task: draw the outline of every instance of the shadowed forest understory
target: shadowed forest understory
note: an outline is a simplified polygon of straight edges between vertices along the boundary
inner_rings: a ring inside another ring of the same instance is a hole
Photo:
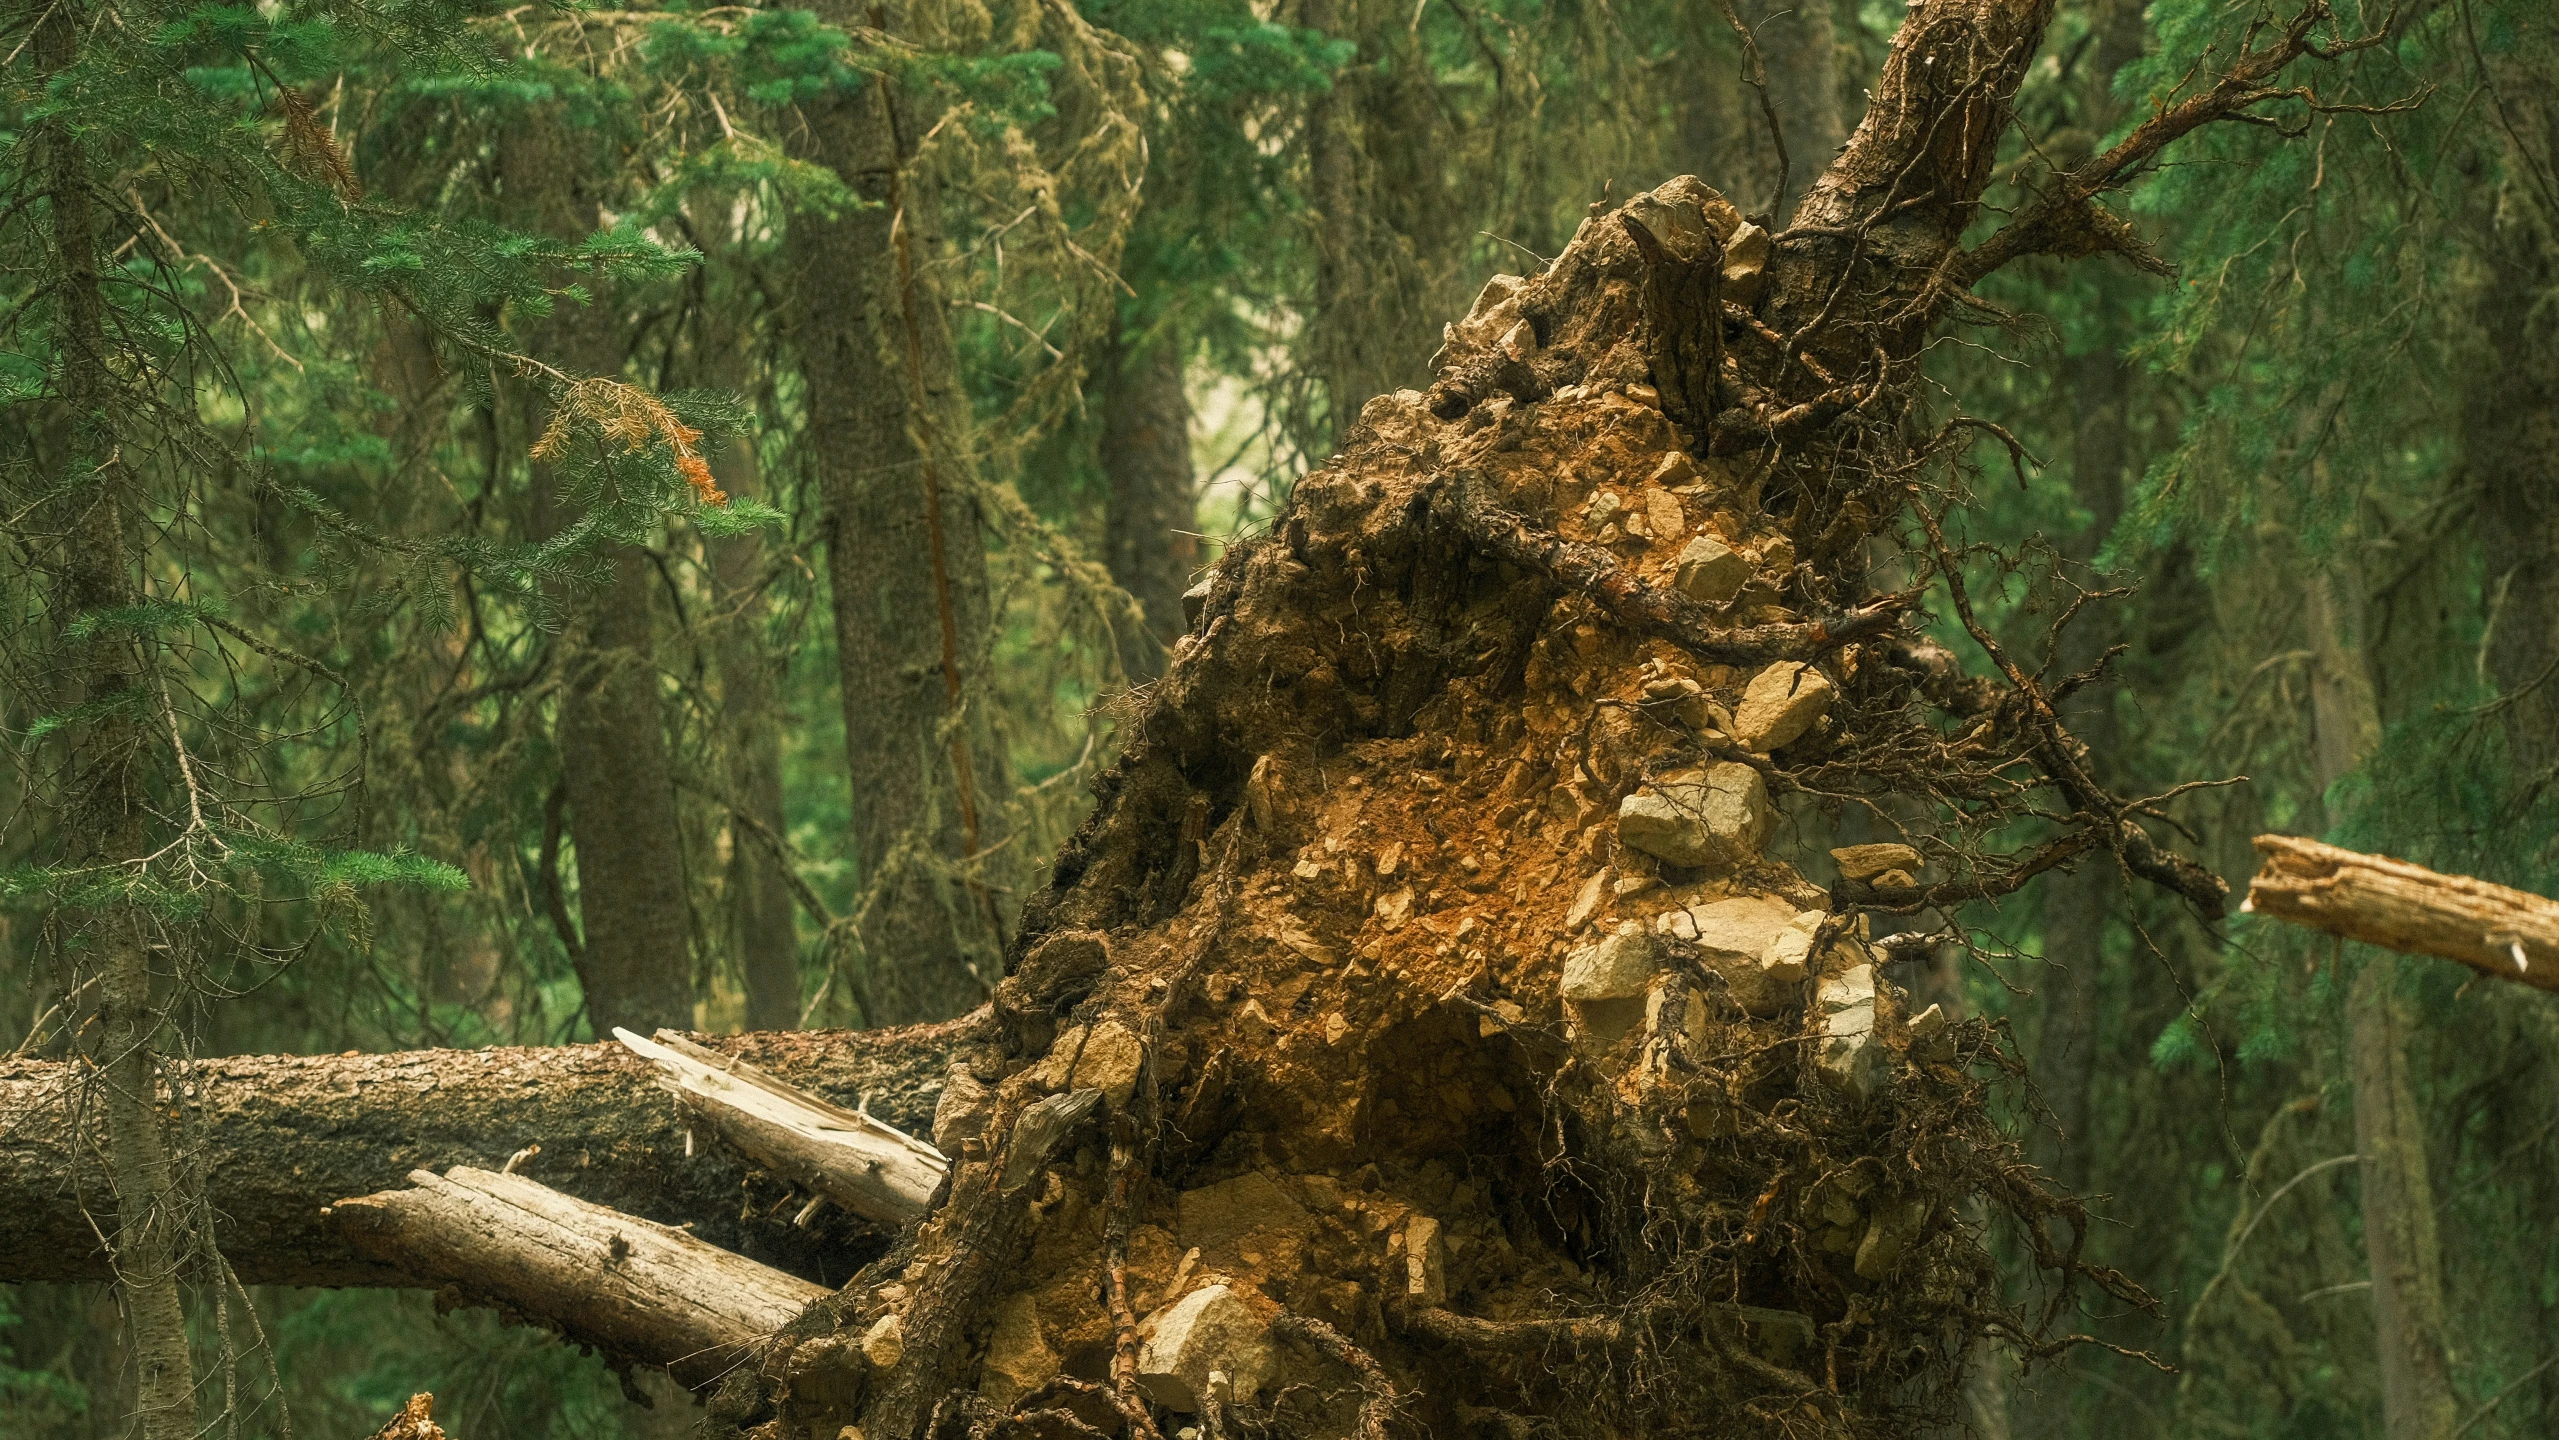
[[[2558,1433],[2559,527],[2559,15],[2530,0],[945,0],[806,8],[53,0],[9,7],[0,202],[0,1436],[436,1440],[1402,1440],[1403,1436],[2517,1440]]]

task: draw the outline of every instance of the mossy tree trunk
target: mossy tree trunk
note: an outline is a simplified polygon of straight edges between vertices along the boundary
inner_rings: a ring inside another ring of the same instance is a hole
[[[606,550],[604,577],[566,596],[567,620],[556,642],[562,676],[555,730],[578,881],[577,926],[561,936],[570,947],[594,1033],[691,1024],[693,1000],[690,909],[655,650],[656,568],[643,548],[625,543]],[[503,202],[515,223],[556,240],[579,240],[601,228],[601,205],[586,137],[555,107],[545,107],[507,128],[496,144]],[[573,376],[619,376],[626,356],[624,338],[608,298],[580,305],[564,299],[544,325],[543,350]],[[565,523],[557,473],[537,461],[533,497],[535,531],[547,537]]]
[[[934,207],[907,167],[928,119],[888,74],[806,106],[800,153],[832,168],[865,203],[833,219],[801,214],[790,222],[791,326],[809,397],[811,458],[818,482],[844,702],[848,769],[856,810],[852,845],[864,894],[857,920],[866,963],[865,999],[872,1023],[890,1024],[955,1015],[981,1002],[999,977],[1005,922],[978,858],[1002,839],[1008,770],[981,686],[990,638],[989,583],[976,475],[968,453],[970,416],[942,298],[929,267]]]
[[[59,826],[65,865],[90,871],[134,865],[146,855],[148,719],[168,712],[150,651],[156,640],[118,618],[137,604],[141,495],[121,452],[120,403],[106,332],[93,175],[83,144],[66,121],[54,120],[40,133],[60,306],[54,338],[72,442],[56,510],[62,524],[52,561],[66,709],[89,717],[72,731]],[[188,1255],[191,1226],[173,1178],[169,1139],[163,1132],[158,1075],[163,996],[156,992],[150,914],[129,901],[60,913],[64,948],[97,985],[83,1045],[106,1123],[107,1174],[113,1189],[111,1259],[130,1338],[136,1419],[145,1440],[184,1440],[196,1431],[193,1370],[177,1271]],[[36,66],[59,76],[79,60],[80,30],[93,19],[68,3],[44,12],[32,36]]]

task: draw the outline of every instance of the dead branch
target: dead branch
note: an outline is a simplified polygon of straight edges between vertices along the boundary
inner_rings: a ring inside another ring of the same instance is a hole
[[[2241,909],[2315,930],[2404,952],[2451,960],[2498,979],[2559,993],[2559,901],[2465,876],[2443,874],[2385,856],[2370,855],[2302,838],[2268,834],[2254,838],[2264,862]]]

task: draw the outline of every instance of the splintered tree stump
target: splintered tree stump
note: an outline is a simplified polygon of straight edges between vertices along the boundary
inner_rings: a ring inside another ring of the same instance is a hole
[[[679,1230],[575,1199],[520,1176],[456,1166],[443,1177],[422,1169],[409,1177],[415,1187],[344,1200],[329,1209],[328,1226],[354,1248],[403,1273],[430,1277],[478,1300],[553,1324],[569,1337],[624,1359],[666,1367],[683,1383],[696,1387],[715,1381],[829,1290],[718,1248]]]
[[[660,1068],[663,1083],[684,1111],[757,1166],[863,1217],[889,1225],[902,1225],[923,1216],[948,1167],[945,1157],[936,1148],[865,1112],[837,1107],[746,1062],[694,1044],[672,1030],[660,1030],[653,1041],[617,1028],[620,1043]]]
[[[2465,876],[2441,874],[2407,862],[2299,838],[2268,834],[2253,840],[2263,859],[2244,909],[2304,927],[2399,951],[2451,960],[2498,979],[2559,992],[2559,901]]]

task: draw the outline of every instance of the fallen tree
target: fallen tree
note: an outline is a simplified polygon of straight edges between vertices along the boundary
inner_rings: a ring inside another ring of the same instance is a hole
[[[2263,859],[2243,908],[2297,925],[2395,950],[2451,960],[2498,979],[2559,992],[2559,902],[2467,876],[2447,875],[2385,856],[2370,855],[2306,839],[2269,834],[2253,840]]]
[[[244,1284],[440,1287],[444,1278],[415,1275],[356,1253],[324,1228],[320,1211],[333,1201],[401,1184],[411,1169],[463,1165],[500,1170],[518,1151],[538,1146],[516,1169],[588,1201],[663,1223],[694,1222],[702,1238],[814,1279],[839,1280],[881,1248],[882,1234],[863,1224],[797,1229],[790,1223],[801,1205],[787,1184],[754,1181],[747,1166],[703,1134],[688,1146],[684,1120],[647,1062],[612,1042],[545,1049],[502,1048],[305,1057],[232,1057],[202,1060],[174,1077],[172,1101],[186,1157],[222,1255]],[[90,1214],[113,1213],[90,1165],[95,1133],[82,1109],[84,1073],[72,1063],[0,1060],[0,1239],[0,1281],[104,1281],[112,1275]],[[968,1027],[959,1023],[875,1032],[818,1031],[702,1038],[703,1044],[752,1061],[829,1099],[860,1105],[897,1124],[927,1127],[945,1067]]]
[[[1965,249],[2049,0],[1921,0],[1909,10],[1858,131],[1783,229],[1684,177],[1594,216],[1540,274],[1497,277],[1448,335],[1430,388],[1374,398],[1268,531],[1219,562],[1165,676],[1136,700],[1094,813],[1029,904],[990,1009],[955,1031],[931,1129],[948,1174],[893,1246],[730,1368],[710,1403],[715,1436],[1161,1436],[1167,1416],[1193,1416],[1205,1434],[1563,1433],[1885,1435],[1940,1417],[1981,1341],[2052,1357],[2079,1285],[2146,1307],[2140,1287],[2077,1259],[2078,1202],[2044,1185],[1997,1122],[1990,1087],[2016,1068],[1994,1025],[1912,1013],[1883,968],[1943,931],[1872,940],[1876,922],[2010,893],[2056,865],[2112,862],[2218,916],[2222,885],[2152,835],[2168,797],[2117,797],[2096,782],[2056,703],[2098,674],[2052,677],[1978,622],[1943,517],[1963,501],[1963,456],[1992,423],[1929,409],[1919,359],[1950,313],[1990,314],[1966,287],[2019,255],[2148,254],[2096,201],[2200,123],[2315,94],[2275,79],[2296,58],[2354,47],[2315,2],[2285,27],[2259,26],[2114,147],[2066,173],[2011,227]],[[1845,803],[1920,822],[1898,843],[1836,851],[1827,889],[1813,831]],[[473,1258],[388,1227],[367,1236],[367,1264],[464,1285]],[[2005,1223],[2053,1282],[2038,1313],[2004,1296],[1983,1226]],[[1933,590],[1982,654],[1976,674],[1920,635],[1911,614]],[[603,1332],[571,1286],[537,1317],[625,1354],[666,1352]],[[1885,534],[1910,561],[1898,589],[1879,592],[1867,564]],[[1988,842],[2031,819],[2047,838],[2015,851]],[[791,1111],[789,1136],[841,1127]]]

